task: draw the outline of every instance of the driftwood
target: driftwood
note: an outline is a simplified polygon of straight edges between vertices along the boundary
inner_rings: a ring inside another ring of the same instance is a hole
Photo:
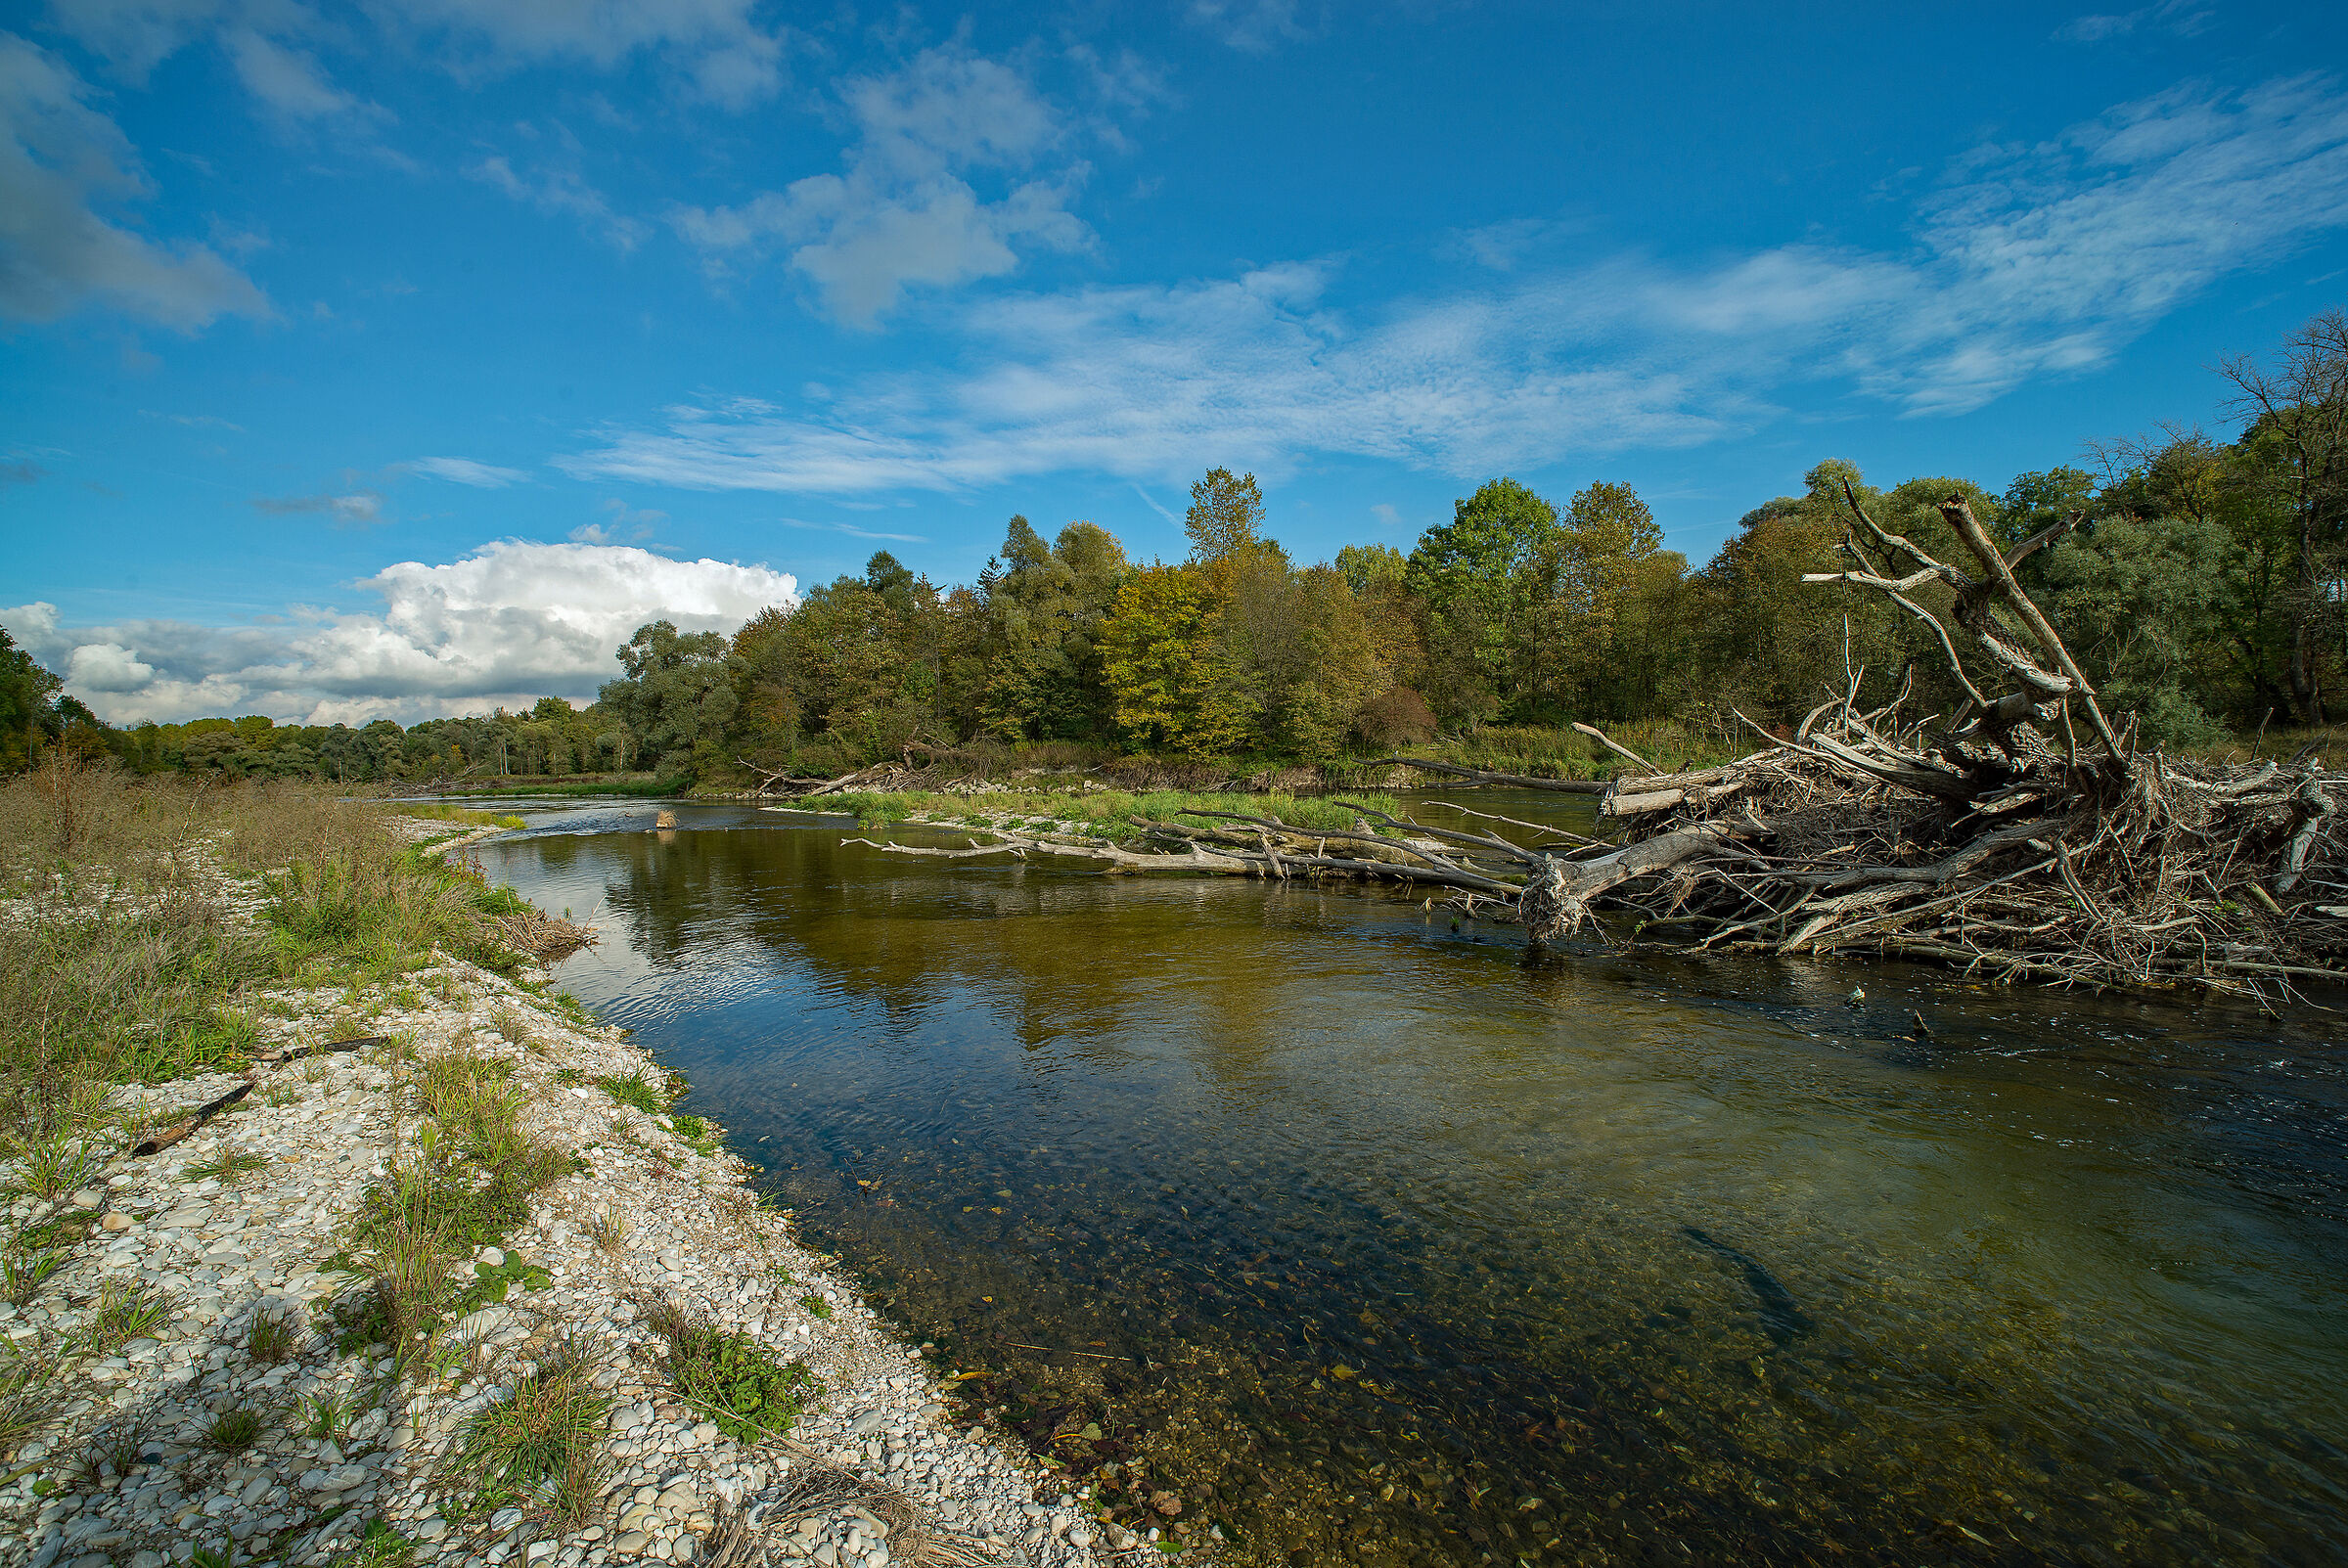
[[[1114,870],[1382,881],[1449,889],[1454,906],[1519,919],[1534,942],[1554,944],[1589,927],[1611,940],[1806,956],[1893,956],[1949,963],[1993,978],[2101,986],[2190,986],[2274,1000],[2308,982],[2348,982],[2348,863],[2337,829],[2348,779],[2308,756],[2224,768],[2138,750],[2130,719],[2113,722],[2057,631],[2020,586],[2012,567],[2076,523],[2070,517],[2002,552],[1959,496],[1940,510],[1975,566],[1965,571],[1878,527],[1847,491],[1856,528],[1843,545],[1849,567],[1805,578],[1882,595],[1929,628],[1963,700],[1951,716],[1907,717],[1911,682],[1872,710],[1861,702],[1862,669],[1784,739],[1759,729],[1766,747],[1723,766],[1664,776],[1599,735],[1645,772],[1608,783],[1533,779],[1399,756],[1380,759],[1478,783],[1597,795],[1613,842],[1472,812],[1561,840],[1521,847],[1492,834],[1413,823],[1358,805],[1354,830],[1324,833],[1261,815],[1187,811],[1117,843],[1079,829],[994,830],[992,842],[954,850],[880,844],[891,853],[966,858],[1007,854],[1085,859]],[[1919,595],[1947,596],[1946,621]]]

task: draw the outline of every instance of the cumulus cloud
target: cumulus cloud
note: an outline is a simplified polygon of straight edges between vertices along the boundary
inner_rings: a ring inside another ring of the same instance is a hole
[[[0,33],[0,316],[30,322],[51,321],[94,302],[186,333],[227,314],[265,317],[271,313],[263,294],[248,278],[209,247],[190,241],[159,245],[101,212],[151,197],[154,189],[129,140],[113,120],[88,106],[89,86],[55,55],[14,34]]]
[[[370,526],[382,519],[383,496],[378,492],[363,491],[339,496],[326,494],[285,497],[254,497],[251,503],[256,511],[272,515],[322,515],[329,516],[339,526]]]
[[[974,172],[1025,170],[1069,140],[1061,118],[1019,71],[952,44],[925,51],[896,73],[849,78],[839,95],[860,135],[845,157],[846,173],[813,175],[732,207],[677,207],[670,223],[720,273],[778,245],[790,252],[790,265],[814,284],[831,315],[868,328],[895,305],[909,285],[942,289],[1014,271],[1020,261],[1016,242],[1068,250],[1090,244],[1090,230],[1066,207],[1088,170],[1069,161],[1046,177],[1009,181],[1000,197],[988,201],[970,182]]]
[[[2348,108],[2329,79],[2310,76],[2229,94],[2192,83],[2116,109],[2042,144],[1978,149],[1960,159],[1914,212],[1909,246],[1874,251],[1796,243],[1678,270],[1634,255],[1565,269],[1525,267],[1359,322],[1326,302],[1332,268],[1300,264],[1262,268],[1234,279],[1007,297],[971,307],[962,318],[973,370],[884,376],[834,390],[809,414],[744,397],[671,408],[650,428],[615,428],[560,466],[578,476],[838,496],[909,488],[955,491],[1061,470],[1168,481],[1220,462],[1275,472],[1312,453],[1389,459],[1465,477],[1620,449],[1693,444],[1774,418],[1766,388],[1808,378],[1915,416],[1962,414],[2031,381],[2098,370],[2146,328],[2228,273],[2267,265],[2348,220]]]
[[[67,676],[68,690],[113,723],[262,712],[286,721],[361,723],[380,716],[405,721],[498,706],[522,706],[547,694],[583,701],[619,673],[613,651],[644,622],[664,617],[687,631],[731,630],[765,606],[796,604],[796,579],[767,567],[707,560],[679,561],[628,547],[501,541],[447,563],[400,562],[359,584],[383,598],[380,613],[340,614],[296,609],[286,626],[211,628],[165,620],[67,627],[54,605],[38,603],[0,609],[0,622],[40,661]]]
[[[425,457],[412,460],[401,466],[408,470],[427,476],[478,488],[502,488],[526,481],[529,476],[525,471],[455,457]]]

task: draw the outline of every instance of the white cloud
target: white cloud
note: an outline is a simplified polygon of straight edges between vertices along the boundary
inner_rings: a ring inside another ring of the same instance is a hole
[[[412,460],[401,466],[410,470],[427,476],[478,488],[501,488],[526,481],[530,476],[522,470],[495,466],[469,459],[453,457],[425,457]]]
[[[2127,13],[2082,15],[2056,28],[2053,35],[2056,40],[2091,44],[2132,35],[2140,29],[2163,32],[2183,37],[2203,32],[2214,21],[2214,12],[2193,0],[2164,0]]]
[[[0,620],[38,660],[68,675],[68,688],[110,722],[173,721],[209,715],[264,712],[286,721],[360,723],[379,716],[408,721],[498,705],[521,706],[549,693],[583,701],[619,673],[613,650],[646,621],[665,617],[687,631],[731,630],[765,606],[796,603],[796,579],[766,567],[714,560],[675,560],[625,547],[502,541],[448,563],[401,562],[360,584],[383,597],[380,614],[303,612],[292,626],[218,629],[161,620],[85,627],[64,626],[55,605],[40,602],[0,610]]]
[[[615,69],[643,51],[664,61],[696,96],[738,109],[771,95],[781,83],[785,37],[762,30],[750,21],[754,0],[364,0],[360,7],[382,31],[406,42],[438,42],[443,65],[464,80],[543,64]],[[155,65],[191,43],[216,32],[248,89],[275,111],[303,118],[342,112],[377,117],[383,112],[339,90],[294,40],[326,38],[356,48],[351,29],[300,0],[51,0],[50,11],[59,28],[107,61],[121,78],[142,85]]]
[[[846,174],[815,174],[733,207],[676,207],[670,222],[722,274],[737,255],[755,259],[771,242],[789,248],[792,267],[813,282],[834,317],[868,328],[895,305],[908,285],[943,289],[1015,271],[1020,259],[1015,241],[1072,251],[1090,244],[1090,231],[1066,206],[1088,171],[1081,162],[1066,164],[1048,177],[1019,181],[989,202],[965,177],[974,171],[1024,169],[1070,138],[1060,116],[1018,71],[954,45],[928,49],[894,74],[849,78],[839,94],[861,136],[845,157]]]
[[[1229,46],[1246,53],[1265,54],[1281,43],[1301,40],[1309,34],[1298,19],[1299,0],[1193,0],[1188,10],[1191,21],[1216,34]]]
[[[309,52],[275,41],[250,28],[231,28],[221,40],[245,87],[269,110],[286,119],[299,121],[341,119],[360,122],[389,119],[388,112],[333,85]]]
[[[604,196],[573,169],[541,170],[532,176],[516,172],[507,157],[496,156],[485,158],[465,171],[469,176],[494,186],[516,200],[524,202],[544,212],[570,214],[595,230],[621,251],[632,251],[645,236],[645,225],[614,210]]]
[[[382,520],[383,496],[379,492],[362,491],[339,496],[324,494],[285,497],[254,497],[251,503],[256,511],[273,515],[323,515],[332,518],[338,526],[370,526]]]
[[[16,35],[0,32],[0,316],[34,322],[53,320],[94,302],[187,333],[229,313],[263,318],[272,314],[263,294],[247,277],[208,247],[189,241],[160,245],[100,214],[99,205],[143,201],[153,190],[131,144],[114,122],[87,106],[88,86],[57,57]]]
[[[1775,417],[1764,389],[1809,379],[1919,416],[1967,412],[2033,379],[2060,379],[2100,368],[2145,329],[2226,274],[2268,264],[2348,220],[2348,106],[2328,79],[2306,77],[2229,94],[2193,84],[2124,106],[2037,146],[1976,150],[1915,211],[1910,246],[1876,252],[1798,243],[1679,270],[1632,256],[1573,269],[1520,270],[1360,322],[1323,302],[1328,267],[1267,267],[1235,279],[1011,297],[971,306],[962,320],[974,372],[921,371],[831,390],[816,412],[797,414],[749,398],[671,408],[655,427],[606,431],[598,448],[557,463],[578,476],[839,496],[906,489],[964,490],[1059,470],[1170,481],[1215,462],[1275,472],[1315,452],[1388,459],[1466,477],[1621,449],[1693,444]]]

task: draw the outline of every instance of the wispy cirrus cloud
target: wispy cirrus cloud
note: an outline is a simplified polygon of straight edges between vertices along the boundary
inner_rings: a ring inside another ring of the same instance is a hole
[[[322,515],[329,517],[339,526],[368,527],[382,520],[383,494],[373,491],[359,491],[342,495],[320,494],[297,496],[252,498],[251,504],[256,511],[269,515]]]
[[[907,489],[967,490],[1042,473],[1082,470],[1137,481],[1176,479],[1212,461],[1278,471],[1314,454],[1389,459],[1465,477],[1620,449],[1698,444],[1775,418],[1774,387],[1819,381],[1915,417],[1976,409],[2030,380],[2095,371],[2150,325],[2229,273],[2267,265],[2348,220],[2348,108],[2330,78],[2304,76],[2232,93],[2194,82],[2119,107],[2043,143],[1980,148],[1959,159],[1913,213],[1908,246],[1874,250],[1796,243],[1686,268],[1632,255],[1567,269],[1523,267],[1361,319],[1327,302],[1335,267],[1303,263],[1262,268],[1232,279],[1010,296],[971,306],[961,318],[968,371],[874,377],[797,411],[746,397],[673,407],[649,427],[609,429],[591,450],[555,460],[577,476],[840,496]]]
[[[0,622],[39,660],[66,676],[68,689],[110,722],[171,721],[220,713],[258,712],[310,723],[363,723],[382,716],[406,721],[496,705],[522,706],[548,693],[582,701],[619,672],[613,650],[647,620],[665,617],[687,631],[731,630],[767,605],[795,603],[796,579],[767,566],[710,560],[675,560],[631,547],[492,542],[452,562],[395,562],[358,585],[382,598],[381,611],[346,615],[292,605],[283,625],[218,628],[158,619],[72,627],[45,601],[0,609]]]
[[[623,252],[634,250],[648,233],[647,225],[614,209],[607,198],[575,169],[557,167],[519,172],[506,156],[488,156],[466,169],[467,175],[545,213],[570,215]]]
[[[477,488],[503,488],[527,481],[531,475],[522,470],[487,464],[465,458],[439,456],[413,459],[399,466],[409,471],[426,476]]]

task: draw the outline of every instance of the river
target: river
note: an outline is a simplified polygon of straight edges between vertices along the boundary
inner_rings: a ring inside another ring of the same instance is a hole
[[[841,843],[843,826],[729,805],[677,804],[677,829],[650,831],[657,802],[509,802],[530,826],[478,851],[490,875],[606,931],[557,980],[691,1079],[685,1107],[719,1119],[815,1241],[858,1267],[876,1302],[988,1407],[1113,1497],[1181,1500],[1158,1523],[1222,1531],[1241,1563],[2304,1563],[2348,1560],[2348,1081],[2338,1013],[1987,987],[1933,968],[1584,952],[1528,958],[1516,931],[1425,912],[1419,897],[1226,879],[1106,876],[1080,867],[911,860]],[[1571,824],[1586,802],[1484,791],[1477,808]]]

